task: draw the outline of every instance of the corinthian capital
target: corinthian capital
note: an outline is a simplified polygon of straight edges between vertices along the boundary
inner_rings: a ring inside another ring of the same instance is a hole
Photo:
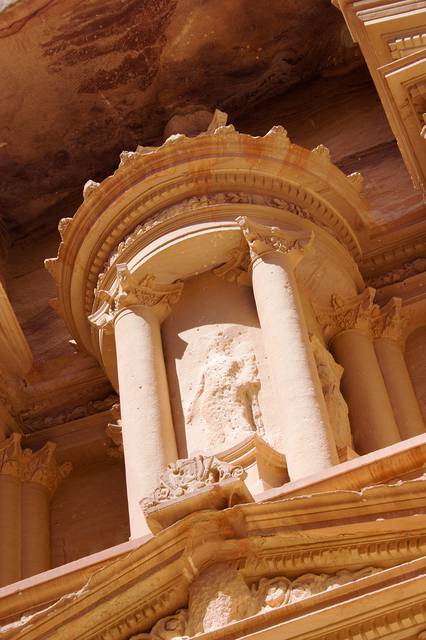
[[[316,315],[319,323],[322,327],[325,339],[329,340],[342,331],[353,329],[360,329],[371,335],[372,321],[377,316],[379,308],[378,305],[373,303],[375,293],[375,289],[371,288],[366,288],[362,293],[349,299],[345,299],[338,295],[332,295],[329,308],[315,307]]]
[[[0,475],[10,475],[18,478],[20,474],[22,455],[21,444],[21,434],[14,433],[4,440],[0,445]]]
[[[171,305],[179,300],[183,287],[183,283],[161,284],[157,282],[154,275],[145,274],[139,284],[130,272],[126,264],[117,264],[117,271],[118,289],[114,295],[102,290],[97,292],[97,300],[103,302],[96,312],[89,316],[89,320],[94,326],[107,332],[112,332],[115,318],[120,311],[124,308],[137,305],[152,309],[158,316],[161,322],[170,311]]]
[[[307,249],[311,247],[314,239],[314,232],[302,231],[283,230],[276,227],[271,227],[256,223],[250,220],[246,217],[237,217],[237,221],[241,228],[248,245],[252,263],[258,259],[275,252],[291,257],[293,262],[293,267],[302,258]]]
[[[22,453],[21,478],[23,482],[32,482],[40,484],[46,488],[52,496],[63,479],[68,476],[72,469],[71,463],[67,462],[60,465],[57,463],[54,455],[56,447],[54,443],[48,442],[39,450],[34,452],[29,449],[25,449]]]
[[[402,310],[402,299],[393,296],[372,320],[372,333],[374,338],[389,338],[399,342],[402,337],[402,333],[406,319],[403,317]]]

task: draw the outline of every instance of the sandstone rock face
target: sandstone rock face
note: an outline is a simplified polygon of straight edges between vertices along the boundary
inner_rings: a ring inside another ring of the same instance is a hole
[[[161,141],[165,126],[173,116],[222,107],[234,118],[266,97],[277,95],[298,82],[307,80],[324,68],[352,62],[358,59],[340,15],[327,0],[272,0],[266,5],[247,0],[156,0],[132,0],[125,2],[90,0],[82,4],[74,0],[66,0],[59,4],[37,0],[1,4],[0,24],[1,102],[0,164],[2,182],[0,206],[11,228],[41,222],[37,219],[43,211],[45,225],[56,206],[73,212],[81,196],[81,187],[88,178],[102,179],[116,167],[118,155],[124,149],[134,149],[137,144]]]

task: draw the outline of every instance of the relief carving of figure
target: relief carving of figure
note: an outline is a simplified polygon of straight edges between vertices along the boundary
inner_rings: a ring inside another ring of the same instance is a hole
[[[255,355],[251,347],[244,342],[237,341],[233,335],[225,329],[217,334],[209,345],[207,361],[202,370],[194,395],[185,412],[185,421],[188,429],[199,428],[203,433],[202,445],[208,451],[221,451],[235,445],[254,433],[262,435],[264,431],[258,397],[260,386],[259,374]]]
[[[315,335],[310,334],[310,340],[328,412],[337,448],[342,448],[347,446],[353,448],[352,438],[348,413],[348,407],[340,390],[340,381],[343,374],[343,367],[338,364],[328,350]]]

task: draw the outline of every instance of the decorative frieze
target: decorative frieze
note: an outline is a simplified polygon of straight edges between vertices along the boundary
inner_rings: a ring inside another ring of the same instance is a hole
[[[197,634],[210,632],[237,621],[295,603],[320,593],[334,589],[377,573],[379,569],[367,567],[357,571],[342,570],[334,574],[304,574],[292,581],[283,576],[263,578],[249,587],[237,569],[225,563],[217,563],[204,570],[192,583],[189,590],[188,608],[180,609],[174,614],[161,619],[154,625],[150,633],[132,635],[130,640],[172,640],[196,636]]]
[[[112,332],[114,321],[117,315],[123,308],[138,305],[152,309],[162,320],[170,310],[170,306],[179,300],[183,287],[183,283],[159,284],[153,274],[145,274],[139,284],[130,272],[126,264],[117,264],[117,270],[118,289],[114,296],[103,290],[97,292],[98,301],[105,301],[96,312],[89,316],[89,320],[94,326],[107,332]]]
[[[141,502],[141,506],[144,512],[162,503],[175,498],[180,498],[200,489],[213,486],[225,480],[245,480],[246,474],[243,467],[222,461],[214,456],[198,455],[192,458],[180,459],[173,463],[169,464],[161,476],[159,485],[154,491],[151,497],[144,498]]]
[[[345,299],[339,295],[332,295],[330,302],[330,307],[327,309],[316,306],[315,309],[318,321],[323,330],[324,336],[328,342],[331,339],[337,334],[343,331],[353,329],[360,329],[369,334],[371,329],[371,322],[373,317],[377,315],[379,309],[378,305],[373,303],[375,295],[375,289],[368,287],[361,294],[349,299]]]
[[[400,266],[393,269],[378,277],[369,279],[368,282],[372,287],[378,288],[397,283],[426,271],[426,258],[416,258],[416,259],[406,262]]]
[[[287,230],[283,230],[276,227],[270,227],[256,223],[244,216],[240,216],[236,220],[240,226],[249,248],[250,256],[252,263],[258,259],[270,253],[277,252],[281,254],[290,256],[297,261],[312,245],[314,238],[313,232]]]

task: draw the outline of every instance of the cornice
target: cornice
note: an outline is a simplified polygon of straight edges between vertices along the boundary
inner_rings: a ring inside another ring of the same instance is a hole
[[[388,572],[371,575],[362,584],[358,582],[318,595],[319,600],[307,599],[295,609],[299,617],[321,602],[321,608],[359,593],[372,591],[393,581],[400,582],[412,569],[407,566],[394,566],[418,560],[425,571],[425,515],[419,515],[413,519],[410,514],[421,512],[426,497],[426,479],[421,479],[368,488],[360,492],[336,492],[305,496],[271,504],[240,505],[224,511],[194,513],[145,542],[138,548],[97,569],[79,591],[32,614],[11,628],[14,634],[19,629],[19,636],[7,635],[7,627],[3,627],[4,637],[20,637],[30,640],[49,638],[56,640],[67,635],[84,640],[125,640],[134,633],[148,630],[161,618],[186,605],[189,584],[203,571],[217,562],[224,562],[237,569],[249,584],[266,577],[284,575],[290,579],[308,573],[335,573],[344,568],[354,572],[371,565]],[[279,613],[252,621],[254,625],[267,626],[279,617],[287,617],[295,611],[282,608]],[[9,622],[13,621],[10,616],[17,603],[9,602]],[[227,634],[228,627],[217,632]]]
[[[269,199],[266,205],[278,210],[282,208],[288,213],[308,218],[335,236],[358,259],[361,254],[360,245],[365,234],[366,204],[359,195],[360,182],[358,176],[346,178],[320,149],[309,151],[291,143],[282,127],[275,127],[261,139],[236,132],[232,126],[221,127],[191,139],[181,135],[173,136],[157,149],[141,150],[123,155],[121,167],[101,184],[92,183],[86,186],[84,202],[73,218],[63,219],[59,228],[62,239],[57,258],[46,261],[46,266],[57,282],[59,299],[58,311],[65,319],[72,335],[90,351],[91,344],[89,327],[85,318],[92,312],[94,291],[99,277],[119,252],[136,238],[154,233],[157,237],[172,229],[208,217],[208,212],[220,216],[221,204],[234,205],[234,220],[241,211],[241,201],[246,211],[259,199]]]

